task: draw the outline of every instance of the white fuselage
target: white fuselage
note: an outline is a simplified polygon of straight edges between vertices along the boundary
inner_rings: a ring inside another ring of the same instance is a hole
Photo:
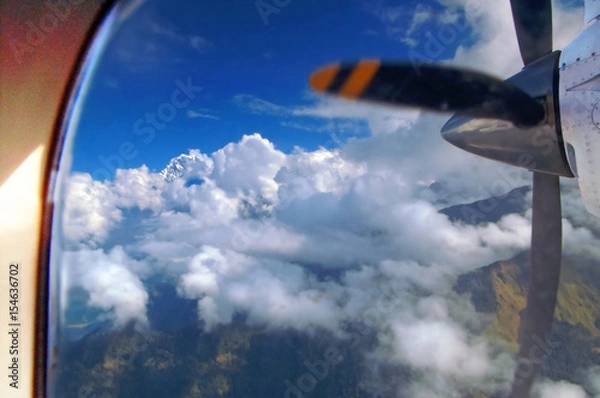
[[[559,98],[562,132],[568,161],[573,173],[578,179],[583,200],[587,210],[596,216],[600,216],[600,24],[597,19],[600,14],[600,0],[585,0],[585,19],[589,24],[574,40],[563,49],[559,63]]]

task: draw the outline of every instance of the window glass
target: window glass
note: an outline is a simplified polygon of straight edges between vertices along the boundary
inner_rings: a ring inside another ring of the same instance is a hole
[[[504,77],[520,71],[521,63],[508,2],[445,0],[409,1],[318,1],[314,0],[186,1],[147,0],[125,2],[115,9],[93,50],[93,60],[85,72],[62,163],[52,256],[54,282],[59,298],[56,369],[52,376],[52,397],[372,397],[491,396],[504,394],[512,380],[519,316],[525,301],[531,222],[531,173],[477,157],[447,144],[438,133],[449,116],[348,101],[311,92],[307,78],[317,67],[337,61],[367,58],[459,64]],[[545,364],[537,389],[546,396],[600,394],[597,339],[600,335],[598,221],[585,212],[575,181],[563,180],[565,263],[555,325],[549,343],[539,348]],[[556,42],[564,43],[581,29],[581,5],[558,1],[554,9]]]

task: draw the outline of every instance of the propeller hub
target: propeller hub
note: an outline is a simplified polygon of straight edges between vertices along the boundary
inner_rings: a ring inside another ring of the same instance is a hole
[[[542,103],[546,111],[544,119],[535,126],[527,128],[519,127],[510,122],[494,119],[475,118],[457,113],[443,127],[441,133],[445,140],[462,149],[480,156],[530,170],[568,177],[574,177],[566,159],[561,133],[557,99],[558,75],[558,63],[561,53],[556,51],[526,66],[522,71],[506,80]]]

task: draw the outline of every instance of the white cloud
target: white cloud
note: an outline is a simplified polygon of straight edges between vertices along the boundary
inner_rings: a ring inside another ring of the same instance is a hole
[[[207,38],[195,35],[193,35],[188,37],[188,39],[190,46],[196,50],[201,53],[205,53],[211,50],[215,47],[215,44],[209,40]]]
[[[74,246],[84,246],[95,248],[104,243],[113,229],[119,225],[123,218],[122,210],[135,207],[141,210],[150,210],[156,214],[164,207],[162,192],[165,182],[158,174],[150,173],[145,165],[137,169],[117,169],[114,180],[103,183],[93,180],[89,173],[73,173],[66,182],[64,210],[62,217],[62,231],[68,243]]]
[[[296,148],[290,155],[286,156],[286,161],[273,179],[279,184],[278,196],[280,201],[295,198],[306,198],[318,192],[323,193],[332,193],[338,196],[348,191],[351,185],[357,178],[365,173],[366,169],[363,164],[356,164],[345,159],[339,150],[328,150],[321,148],[312,152],[308,152],[300,148]]]
[[[550,381],[544,381],[538,385],[536,389],[537,397],[542,398],[586,398],[587,395],[583,388],[565,381],[560,381],[556,382]]]
[[[137,169],[117,169],[114,179],[111,185],[111,190],[118,198],[118,206],[126,208],[136,207],[142,210],[150,209],[155,213],[160,211],[164,206],[164,201],[162,195],[163,188],[165,184],[164,179],[155,173],[150,173],[147,167],[144,165]]]
[[[456,7],[447,7],[440,9],[439,5],[425,4],[418,4],[414,7],[405,5],[387,4],[388,2],[381,1],[376,3],[370,2],[366,7],[370,13],[374,14],[381,22],[386,36],[392,39],[405,43],[411,47],[415,47],[421,43],[421,39],[429,33],[422,28],[428,22],[432,24],[438,29],[443,26],[452,24],[456,24],[459,17]]]
[[[108,237],[109,232],[122,218],[122,212],[115,206],[116,196],[107,185],[94,180],[88,173],[75,173],[69,177],[66,189],[64,209],[62,216],[62,230],[66,239],[76,244],[83,242],[91,247],[96,247]]]
[[[252,114],[261,114],[280,115],[284,115],[289,113],[289,109],[283,106],[275,104],[250,94],[239,94],[233,97],[234,103],[243,110]]]
[[[192,298],[198,298],[199,313],[209,329],[219,324],[230,322],[235,311],[247,312],[249,324],[266,324],[272,327],[292,327],[300,329],[326,327],[336,330],[340,315],[336,304],[319,284],[311,280],[302,268],[296,265],[280,263],[265,260],[261,261],[229,251],[223,252],[215,247],[203,246],[200,253],[192,259],[189,265],[189,272],[182,276],[178,289],[182,295]]]
[[[211,114],[209,110],[204,108],[202,109],[197,110],[193,110],[191,109],[187,110],[186,115],[190,118],[201,118],[215,120],[220,120],[220,117]]]
[[[346,135],[360,135],[364,128],[358,122],[363,121],[367,123],[370,134],[389,134],[396,133],[399,129],[408,128],[414,124],[421,112],[416,109],[401,109],[397,107],[377,105],[344,100],[331,96],[318,96],[309,92],[305,97],[311,104],[294,106],[282,106],[249,94],[239,94],[234,97],[234,102],[243,110],[249,113],[284,117],[280,124],[284,126],[314,132],[331,134],[333,142],[337,144],[343,143],[342,136]],[[310,119],[310,123],[305,121]]]
[[[312,105],[299,106],[289,110],[294,116],[307,116],[329,120],[330,119],[344,119],[351,120],[362,119],[367,121],[369,128],[371,134],[389,134],[397,132],[400,128],[407,128],[413,125],[420,113],[418,109],[401,109],[397,107],[388,106],[384,106],[340,99],[330,96],[319,97]],[[339,122],[334,127],[338,129],[340,128]]]
[[[403,360],[420,369],[467,378],[484,376],[489,370],[488,355],[485,344],[481,343],[473,346],[468,344],[466,334],[460,326],[437,320],[421,320],[411,323],[405,324],[401,322],[393,326],[393,332],[397,341],[396,349]]]
[[[98,238],[84,244],[90,247],[102,247],[118,225],[132,222],[121,209],[135,208],[149,212],[137,227],[138,235],[128,237],[127,252],[146,258],[156,271],[188,276],[182,279],[180,291],[199,295],[215,293],[200,305],[214,322],[226,322],[234,309],[239,307],[253,313],[257,322],[280,324],[294,320],[285,318],[282,310],[259,310],[235,300],[245,282],[258,289],[258,280],[267,281],[269,286],[279,287],[283,302],[308,308],[326,304],[328,315],[312,319],[311,324],[335,329],[339,319],[331,314],[349,307],[333,305],[337,300],[312,300],[308,292],[316,287],[303,276],[292,283],[275,270],[277,264],[297,273],[303,269],[298,264],[317,264],[326,268],[355,269],[360,265],[377,266],[394,278],[412,280],[412,275],[424,275],[422,285],[432,290],[446,284],[448,279],[461,272],[514,254],[528,245],[528,220],[512,215],[496,224],[473,226],[453,224],[432,205],[415,197],[413,177],[404,173],[385,171],[383,165],[371,168],[368,162],[358,162],[348,159],[343,151],[320,149],[310,152],[298,148],[289,155],[283,154],[257,133],[230,144],[208,156],[194,150],[176,159],[171,166],[180,171],[172,179],[166,174],[151,173],[145,168],[118,171],[114,181],[96,182],[88,174],[74,174],[70,185],[82,182],[95,189],[81,205],[90,202],[100,206],[99,214],[116,214],[120,218],[103,220],[100,234],[92,223],[70,223],[81,228],[80,235],[71,235],[71,245],[77,245],[87,234]],[[222,250],[228,260],[242,264],[247,275],[232,277],[221,269],[206,268],[201,252],[218,259],[215,250]],[[272,297],[262,296],[255,299],[268,307],[275,303]],[[220,283],[236,282],[234,290],[221,290]],[[201,177],[201,183],[188,185],[187,180]],[[287,291],[298,291],[296,296],[284,296]],[[407,262],[407,268],[391,264]],[[76,206],[68,199],[66,209]]]
[[[192,34],[187,34],[180,31],[177,26],[167,24],[165,20],[158,20],[154,18],[148,18],[147,26],[147,30],[153,35],[168,39],[171,43],[169,44],[178,43],[188,45],[192,48],[201,53],[205,53],[211,50],[215,47],[215,44],[205,37]],[[154,40],[153,43],[159,42],[158,40]]]
[[[461,7],[471,6],[471,12],[466,12],[465,15],[476,36],[480,39],[475,45],[469,46],[461,45],[457,48],[453,63],[467,67],[475,67],[479,70],[502,77],[506,77],[519,71],[523,65],[520,57],[511,9],[510,2],[502,2],[494,3],[481,1],[473,2],[469,0],[448,0],[447,3]]]
[[[566,2],[554,0],[553,3],[553,43],[555,49],[561,49],[580,33],[585,27],[583,15],[583,9],[581,4],[568,6]]]
[[[473,46],[459,46],[453,59],[454,63],[468,67],[475,67],[480,70],[503,77],[507,77],[519,71],[522,66],[511,9],[509,2],[492,2],[465,0],[443,0],[443,3],[464,8],[466,17],[475,34],[480,40]],[[553,39],[555,49],[561,49],[566,44],[584,27],[582,10],[581,6],[577,7],[568,7],[560,1],[553,1]]]
[[[148,270],[145,264],[131,259],[119,245],[106,254],[101,249],[93,250],[85,249],[75,252],[64,252],[62,262],[63,288],[67,289],[79,286],[88,292],[90,306],[102,309],[108,312],[115,326],[120,327],[132,321],[139,327],[147,326],[146,306],[148,301],[148,295],[139,277],[140,274],[145,274]]]
[[[239,143],[231,143],[212,154],[215,166],[210,176],[220,187],[230,194],[247,193],[254,193],[264,197],[269,200],[273,199],[277,189],[277,184],[272,180],[284,162],[285,154],[275,149],[272,143],[264,139],[258,134],[244,135]]]

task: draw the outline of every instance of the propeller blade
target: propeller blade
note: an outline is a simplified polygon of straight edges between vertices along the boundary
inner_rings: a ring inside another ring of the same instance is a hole
[[[378,60],[363,60],[355,63],[333,64],[322,68],[313,73],[309,80],[309,84],[315,91],[332,93],[346,98],[366,100],[395,105],[417,107],[432,111],[445,112],[457,112],[461,114],[475,117],[507,120],[520,127],[529,127],[537,125],[545,119],[545,109],[539,102],[517,87],[501,80],[478,72],[446,66],[404,64],[400,63],[382,63]]]
[[[551,0],[511,0],[511,5],[521,56],[525,65],[526,65],[552,52],[552,15]]]
[[[522,317],[519,332],[519,349],[517,366],[514,377],[511,394],[511,398],[521,398],[528,397],[535,377],[541,366],[543,358],[548,349],[548,338],[552,323],[557,297],[561,264],[562,243],[561,206],[559,176],[542,173],[534,173],[533,190],[531,258],[527,304]]]

